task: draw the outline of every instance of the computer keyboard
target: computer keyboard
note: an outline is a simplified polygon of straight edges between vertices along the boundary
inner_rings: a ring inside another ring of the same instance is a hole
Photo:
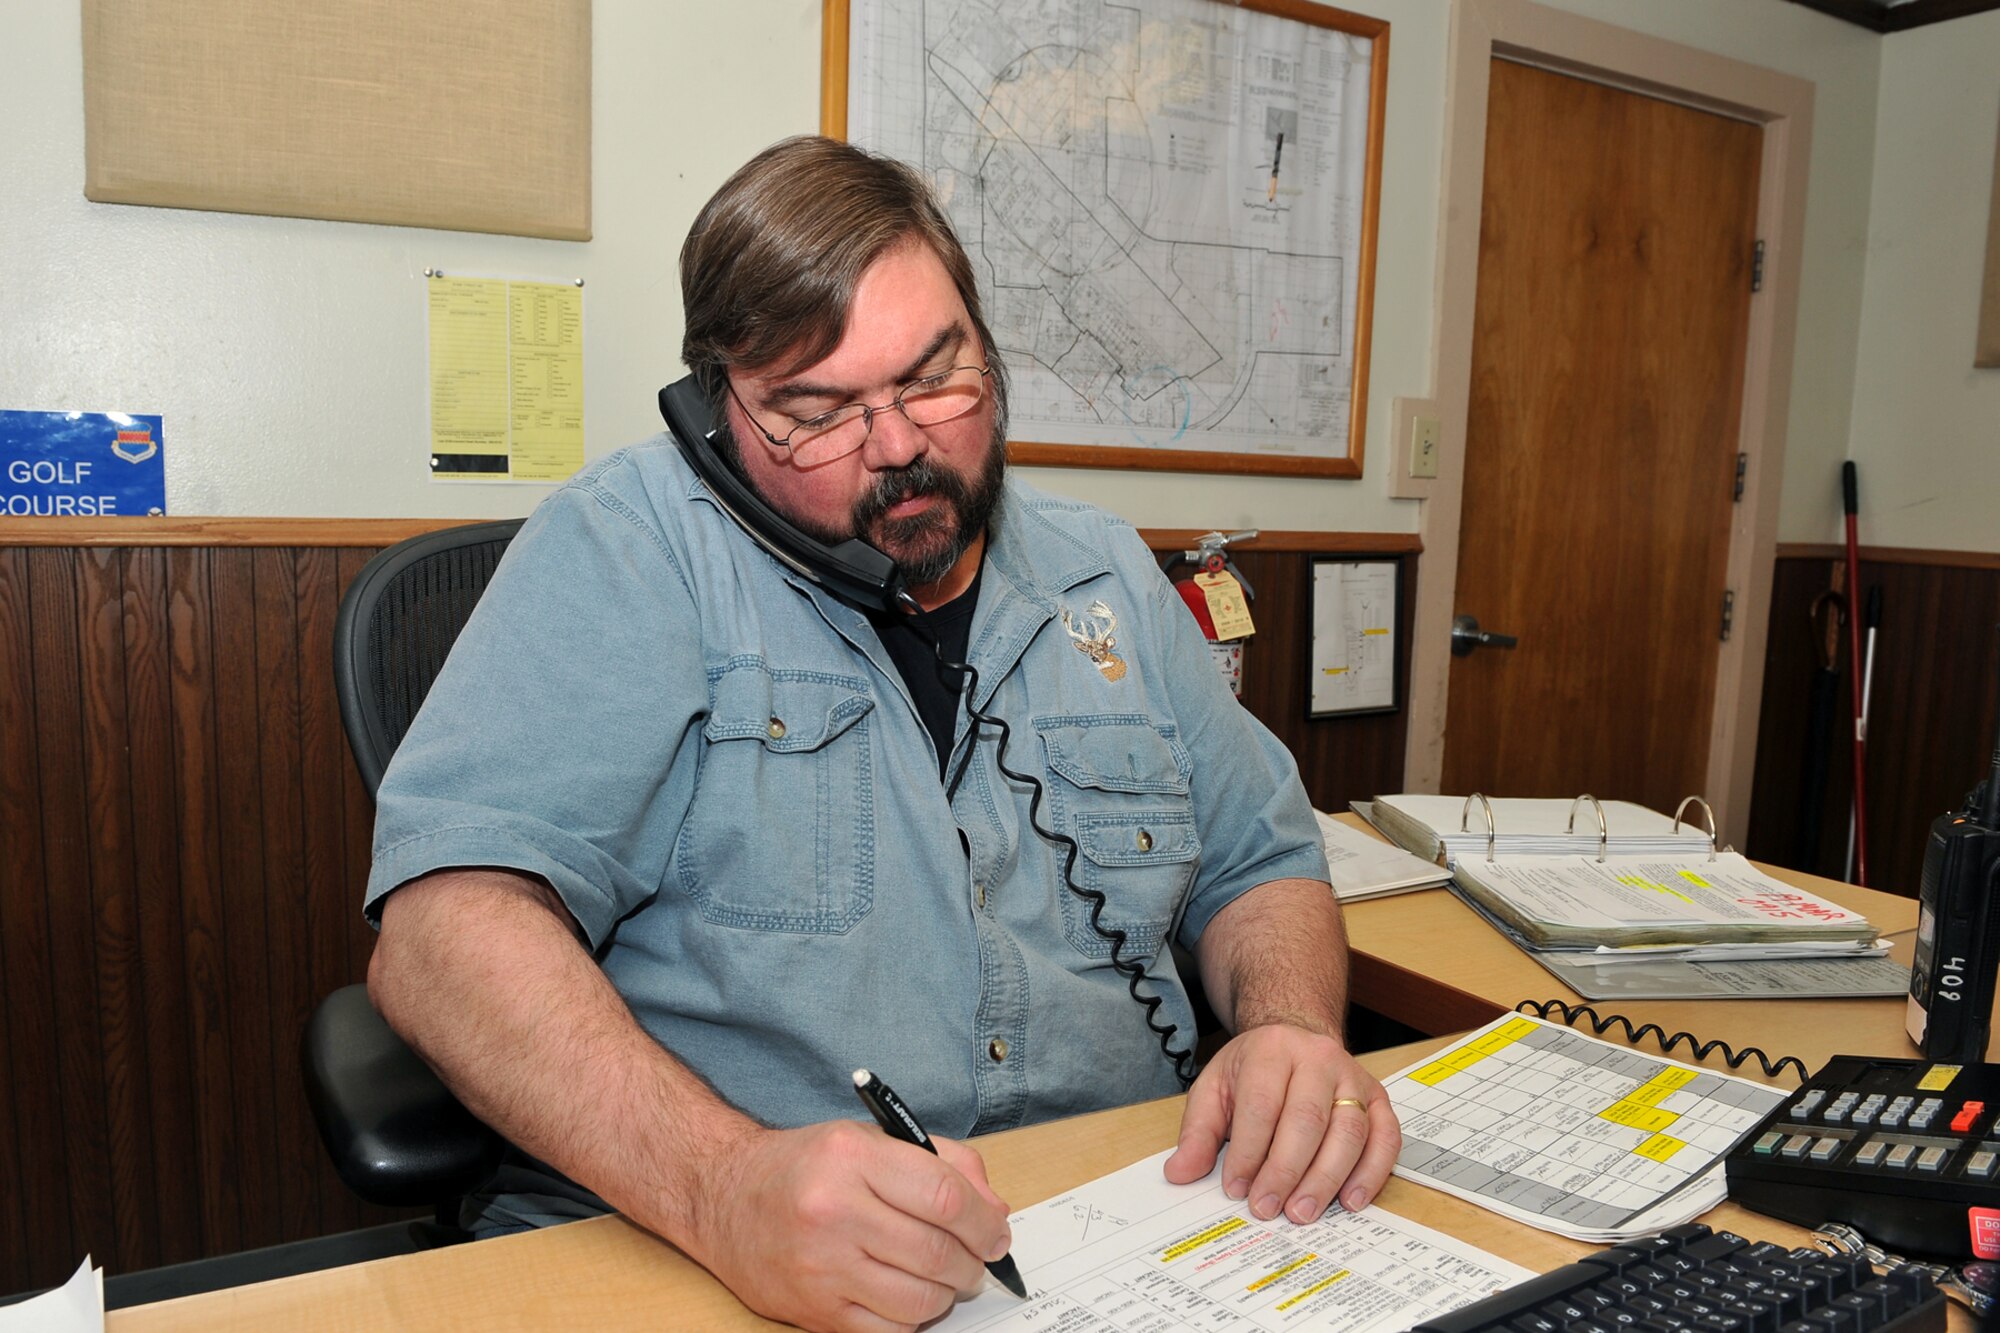
[[[1878,1273],[1865,1259],[1794,1250],[1691,1224],[1599,1252],[1418,1326],[1414,1333],[1736,1333],[1942,1333],[1946,1326],[1946,1298],[1927,1276],[1907,1269]]]

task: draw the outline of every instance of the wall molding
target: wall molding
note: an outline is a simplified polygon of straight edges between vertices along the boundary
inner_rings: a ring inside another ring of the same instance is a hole
[[[415,535],[484,520],[475,518],[360,519],[277,517],[169,517],[0,519],[0,547],[385,547]],[[1239,551],[1396,554],[1419,554],[1424,547],[1418,534],[1292,530],[1269,530],[1231,547]],[[1205,529],[1139,528],[1139,533],[1150,549],[1162,551],[1194,546]]]
[[[1858,558],[1864,562],[1905,565],[1919,565],[1973,569],[2000,569],[2000,552],[1988,552],[1864,546],[1858,546]],[[1777,560],[1818,558],[1845,560],[1845,545],[1831,543],[1779,543],[1774,554]]]

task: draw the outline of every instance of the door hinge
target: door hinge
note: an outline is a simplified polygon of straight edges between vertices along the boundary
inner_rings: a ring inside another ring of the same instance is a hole
[[[1722,600],[1722,607],[1720,625],[1720,640],[1726,642],[1730,639],[1733,622],[1734,592],[1730,589],[1725,589]]]
[[[1761,239],[1754,241],[1751,271],[1751,292],[1761,292],[1764,282],[1765,260],[1765,242]]]
[[[1746,452],[1739,452],[1736,457],[1732,502],[1738,502],[1742,500],[1745,491],[1748,461]]]

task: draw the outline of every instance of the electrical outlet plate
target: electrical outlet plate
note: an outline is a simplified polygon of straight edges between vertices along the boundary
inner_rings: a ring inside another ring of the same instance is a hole
[[[1413,479],[1435,479],[1438,475],[1438,458],[1440,446],[1441,424],[1439,418],[1431,416],[1416,416],[1412,421],[1409,461],[1409,474]]]

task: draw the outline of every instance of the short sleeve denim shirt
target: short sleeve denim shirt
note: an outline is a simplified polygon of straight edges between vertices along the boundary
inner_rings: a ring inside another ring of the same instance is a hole
[[[1176,1092],[1179,1083],[1078,896],[1063,885],[1063,849],[1029,828],[1032,787],[1001,773],[999,731],[984,727],[955,801],[947,801],[933,744],[899,675],[863,614],[782,567],[734,527],[663,436],[595,463],[544,501],[515,539],[381,784],[368,914],[397,886],[441,867],[502,865],[547,879],[642,1026],[741,1110],[785,1127],[860,1114],[848,1074],[861,1065],[881,1073],[938,1132],[959,1137]],[[1102,923],[1125,931],[1183,1044],[1192,1040],[1192,1008],[1163,945],[1170,935],[1192,948],[1215,913],[1243,892],[1275,878],[1327,876],[1316,824],[1288,752],[1228,693],[1192,620],[1131,527],[1093,507],[1044,495],[1010,478],[994,519],[969,644],[979,708],[1007,722],[1006,767],[1041,780],[1040,820],[1076,841],[1075,881],[1107,896]],[[961,711],[954,755],[971,741]],[[1078,635],[1117,660],[1102,667]]]

